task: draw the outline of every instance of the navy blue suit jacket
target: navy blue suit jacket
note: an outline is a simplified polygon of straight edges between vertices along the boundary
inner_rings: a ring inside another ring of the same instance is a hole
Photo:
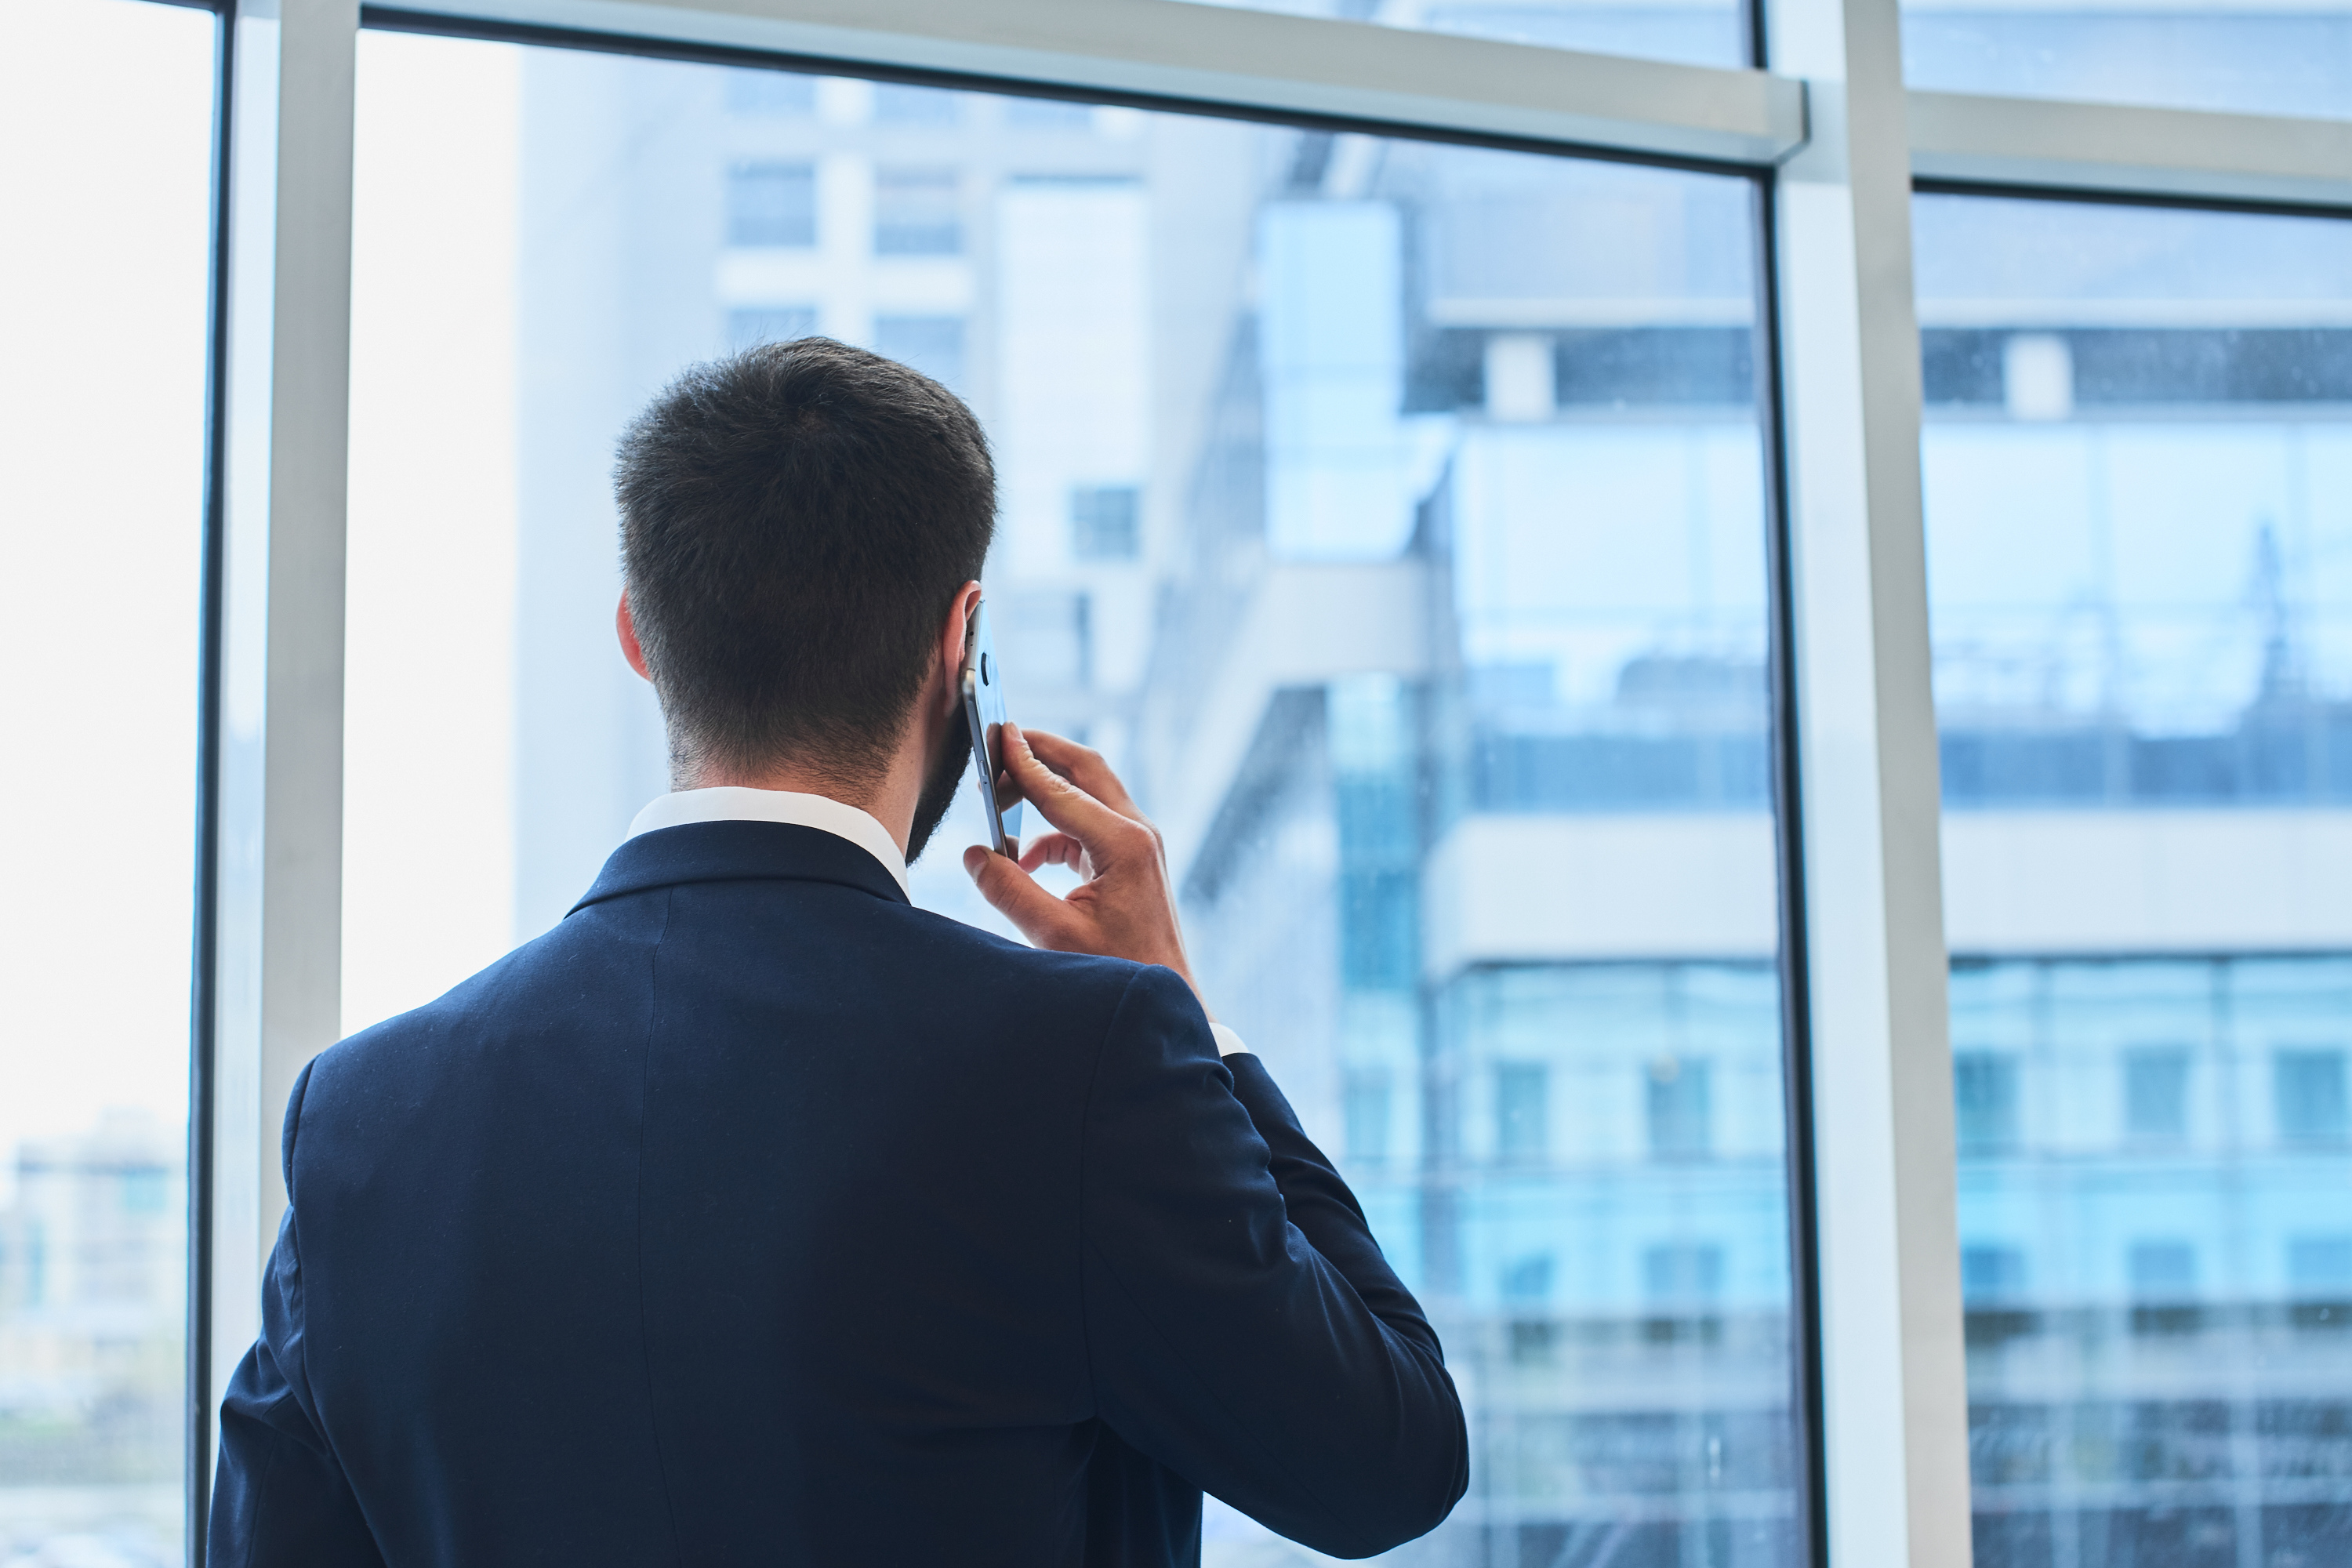
[[[730,821],[668,828],[627,841],[563,922],[434,1003],[333,1046],[302,1073],[284,1123],[289,1212],[265,1279],[264,1329],[225,1401],[210,1546],[214,1568],[358,1564],[1168,1563],[1198,1560],[1202,1489],[1318,1551],[1365,1556],[1432,1529],[1465,1489],[1466,1433],[1435,1334],[1372,1240],[1357,1203],[1255,1057],[1219,1058],[1199,1004],[1168,969],[1024,949],[915,908],[866,851],[812,827]]]

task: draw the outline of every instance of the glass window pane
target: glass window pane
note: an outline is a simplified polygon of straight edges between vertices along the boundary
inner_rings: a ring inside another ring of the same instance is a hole
[[[817,228],[815,172],[813,163],[749,159],[731,165],[727,175],[728,243],[735,247],[807,247],[815,245]]]
[[[2123,0],[2116,4],[2083,5],[2062,0],[1903,0],[1905,75],[1913,88],[2272,114],[2341,117],[2352,115],[2352,12],[2334,0],[2311,4],[2284,0]]]
[[[967,95],[929,87],[893,83],[877,83],[871,86],[872,121],[877,125],[940,128],[955,125],[961,121]]]
[[[953,256],[962,251],[963,229],[960,198],[961,172],[953,167],[883,165],[876,170],[874,189],[875,220],[874,252],[878,256]]]
[[[815,110],[815,79],[805,76],[761,69],[739,69],[729,71],[726,88],[726,110],[730,114],[744,116],[814,114]]]
[[[616,524],[605,486],[619,427],[677,368],[740,344],[817,331],[869,345],[947,381],[983,418],[1000,465],[1002,519],[988,588],[1016,715],[1104,749],[1166,831],[1204,983],[1350,1175],[1390,1255],[1435,1313],[1474,1410],[1475,1491],[1440,1537],[1454,1556],[1547,1562],[1604,1546],[1622,1562],[1792,1563],[1787,1231],[1767,701],[1763,470],[1754,394],[1752,192],[1737,180],[1174,116],[813,79],[807,116],[742,113],[747,89],[714,68],[371,33],[362,42],[348,723],[346,1024],[418,1004],[561,917],[667,773],[656,709],[613,646]],[[815,243],[797,252],[730,241],[730,173],[751,163],[811,170]],[[1000,931],[950,852],[913,868],[919,902]],[[1303,1562],[1237,1514],[1212,1505],[1211,1563]],[[956,244],[881,242],[944,214]],[[940,834],[952,849],[982,837],[970,799]]]
[[[1203,0],[1209,4],[1384,25],[1508,42],[1726,67],[1749,64],[1746,7],[1733,0]]]
[[[1985,1568],[2120,1561],[2157,1563],[2334,1562],[2352,1555],[2352,1341],[2347,1056],[2352,1043],[2352,222],[1930,195],[1915,205],[1927,407],[1923,450],[1942,758],[1961,1237],[1979,1563]]]
[[[10,567],[10,634],[19,655],[1,689],[0,989],[7,1012],[0,1029],[0,1562],[160,1564],[182,1562],[190,994],[215,24],[208,13],[126,0],[65,0],[11,10],[0,81],[0,209],[9,216],[0,258],[0,547]]]

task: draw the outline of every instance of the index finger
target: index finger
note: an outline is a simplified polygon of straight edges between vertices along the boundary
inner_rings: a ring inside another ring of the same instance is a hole
[[[1007,721],[1003,731],[1005,769],[1026,799],[1055,827],[1075,838],[1100,861],[1099,850],[1123,832],[1141,826],[1101,802],[1074,781],[1052,770],[1039,757],[1017,725]]]
[[[1043,731],[1027,733],[1034,751],[1053,769],[1121,815],[1136,819],[1140,815],[1119,778],[1098,751],[1054,733]]]

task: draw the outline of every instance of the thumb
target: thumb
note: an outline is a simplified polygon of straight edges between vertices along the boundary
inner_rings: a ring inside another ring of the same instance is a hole
[[[1041,947],[1059,947],[1055,936],[1068,910],[1062,900],[1038,885],[1017,862],[977,844],[965,848],[963,866],[988,903],[1010,920],[1032,942]]]

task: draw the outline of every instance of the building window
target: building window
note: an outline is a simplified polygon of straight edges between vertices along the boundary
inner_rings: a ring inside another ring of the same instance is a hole
[[[2022,1296],[2025,1285],[2025,1258],[2022,1250],[2013,1247],[1989,1245],[1964,1245],[1961,1254],[1961,1277],[1963,1302],[1970,1306],[2001,1304]]]
[[[1355,1069],[1347,1074],[1344,1104],[1346,1146],[1351,1161],[1377,1162],[1385,1160],[1389,1155],[1391,1112],[1391,1097],[1389,1075],[1383,1068]]]
[[[2032,1333],[2038,1321],[2034,1313],[2017,1305],[2026,1298],[2025,1257],[2021,1248],[1994,1245],[1964,1245],[1961,1251],[1961,1282],[1965,1333],[1971,1347],[1983,1347]]]
[[[959,172],[951,167],[885,167],[876,171],[874,249],[877,256],[949,256],[960,254],[963,247]]]
[[[2124,1055],[2124,1102],[2126,1136],[2134,1142],[2177,1142],[2187,1137],[2187,1097],[2190,1056],[2184,1048],[2158,1047],[2130,1050]]]
[[[732,114],[747,116],[805,116],[814,112],[816,80],[812,77],[774,70],[734,68],[726,72],[726,110]]]
[[[946,89],[897,83],[877,83],[874,89],[874,121],[879,124],[931,127],[950,127],[961,120],[961,95]]]
[[[1550,1299],[1556,1263],[1550,1253],[1539,1253],[1521,1258],[1505,1268],[1500,1290],[1505,1300],[1516,1306],[1539,1307]]]
[[[2273,1078],[2277,1127],[2282,1142],[2308,1146],[2342,1144],[2347,1137],[2347,1057],[2341,1049],[2284,1049],[2275,1053]]]
[[[2352,1326],[2352,1235],[2292,1237],[2287,1247],[2287,1269],[2291,1319],[2298,1327],[2340,1329]]]
[[[1087,104],[1054,100],[1013,98],[1005,100],[1004,121],[1008,127],[1024,130],[1084,132],[1092,128],[1092,108]]]
[[[1646,1310],[1644,1337],[1654,1341],[1692,1339],[1711,1340],[1719,1333],[1719,1322],[1715,1314],[1723,1289],[1724,1258],[1722,1247],[1709,1244],[1675,1243],[1646,1247],[1643,1255],[1643,1276]]]
[[[1349,778],[1340,784],[1338,820],[1342,864],[1339,885],[1342,982],[1353,991],[1398,993],[1410,991],[1416,952],[1418,882],[1414,873],[1382,864],[1377,839],[1395,813],[1382,809],[1395,803],[1376,782]]]
[[[1118,562],[1136,560],[1139,553],[1139,489],[1134,486],[1078,487],[1071,491],[1072,551],[1076,559],[1086,562]]]
[[[2352,1300],[2352,1235],[2296,1237],[2288,1246],[2288,1273],[2292,1296],[2298,1300]]]
[[[1649,1145],[1653,1157],[1660,1159],[1689,1159],[1706,1156],[1711,1149],[1710,1064],[1702,1060],[1664,1055],[1649,1064],[1646,1072],[1646,1106]]]
[[[1722,1247],[1712,1244],[1678,1243],[1648,1247],[1643,1253],[1644,1296],[1653,1305],[1685,1308],[1710,1304],[1720,1297],[1724,1273]]]
[[[813,247],[816,242],[815,170],[811,163],[754,161],[732,163],[727,174],[727,243],[740,247]]]
[[[963,318],[952,316],[884,315],[875,319],[874,352],[913,368],[961,395],[963,390],[966,372],[966,331]]]
[[[1548,1145],[1548,1070],[1544,1063],[1498,1062],[1495,1066],[1496,1151],[1498,1163],[1519,1164],[1538,1164],[1546,1158]]]
[[[731,352],[740,352],[763,343],[788,342],[813,334],[816,331],[817,312],[813,307],[752,307],[730,310],[727,319],[727,344]]]
[[[2133,1243],[2128,1255],[2132,1300],[2144,1302],[2168,1302],[2194,1299],[2197,1278],[2195,1247],[2189,1242],[2167,1239]]]
[[[2197,1328],[2198,1259],[2195,1246],[2185,1240],[2164,1239],[2136,1242],[2130,1247],[2127,1258],[2133,1328],[2136,1332],[2179,1332]]]
[[[2015,1056],[2005,1053],[1972,1051],[1954,1054],[1956,1138],[1961,1157],[1985,1157],[2014,1152],[2019,1136],[2019,1068]]]
[[[1555,1329],[1548,1312],[1554,1284],[1555,1262],[1549,1252],[1525,1256],[1506,1266],[1501,1278],[1501,1298],[1509,1315],[1508,1338],[1510,1360],[1521,1363],[1549,1361],[1554,1347]]]

